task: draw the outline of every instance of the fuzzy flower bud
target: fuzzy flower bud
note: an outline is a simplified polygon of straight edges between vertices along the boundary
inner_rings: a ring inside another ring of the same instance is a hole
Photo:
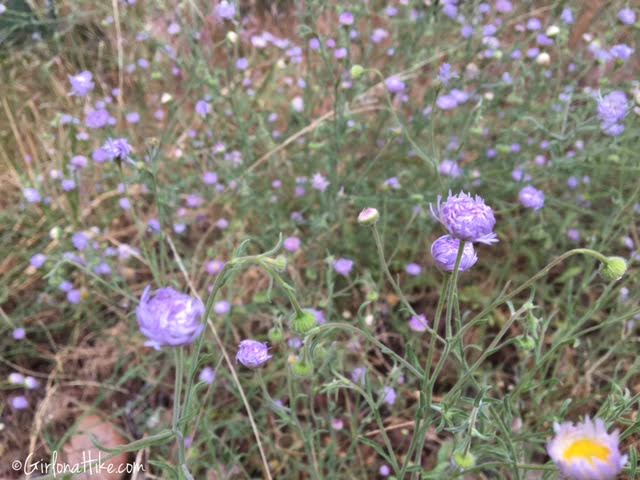
[[[539,65],[547,65],[549,64],[551,59],[549,54],[546,52],[541,52],[536,58],[536,63]]]
[[[313,365],[303,360],[297,360],[292,363],[292,367],[293,373],[297,376],[302,377],[306,377],[310,376],[313,372]]]
[[[268,337],[271,343],[279,343],[283,341],[284,337],[284,335],[282,329],[278,327],[274,327],[270,329],[268,333]]]
[[[364,69],[361,65],[357,65],[357,64],[352,66],[350,72],[352,79],[356,80],[360,78],[363,74],[364,73]]]
[[[465,453],[457,452],[459,453],[454,453],[453,458],[453,462],[454,466],[461,470],[467,470],[475,466],[476,462],[475,456],[469,452]]]
[[[615,281],[619,280],[623,277],[627,270],[627,263],[625,259],[621,257],[614,256],[610,256],[604,264],[601,274],[604,279],[608,281]]]
[[[376,208],[369,207],[362,210],[358,216],[358,222],[363,225],[372,225],[378,222],[379,216],[379,212]]]
[[[313,328],[317,325],[317,321],[315,315],[311,312],[306,310],[301,312],[293,319],[292,325],[292,329],[298,334],[303,335]]]

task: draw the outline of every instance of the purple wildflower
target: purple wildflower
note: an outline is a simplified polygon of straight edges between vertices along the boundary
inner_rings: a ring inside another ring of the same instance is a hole
[[[224,300],[215,303],[213,309],[216,314],[221,315],[227,315],[231,310],[231,305],[228,301]]]
[[[393,76],[385,80],[385,84],[389,92],[393,94],[400,93],[404,91],[406,87],[405,83],[398,77]]]
[[[449,235],[444,235],[435,240],[431,247],[431,254],[438,268],[444,271],[451,272],[454,270],[460,243],[459,239],[454,238]],[[459,270],[461,272],[467,271],[477,262],[478,258],[473,246],[472,242],[465,242],[462,256],[460,261]]]
[[[243,71],[247,69],[249,65],[249,60],[243,57],[238,59],[237,60],[235,64],[237,70]]]
[[[601,122],[601,128],[607,135],[615,136],[619,135],[625,129],[621,123],[624,119],[627,113],[628,104],[627,103],[627,98],[624,92],[620,91],[613,91],[604,97],[599,99],[598,104],[598,116]]]
[[[12,333],[12,337],[16,340],[23,340],[26,336],[26,330],[21,327],[17,327],[19,328],[14,329]]]
[[[212,172],[205,172],[203,176],[203,182],[207,185],[214,185],[218,183],[218,177],[216,173]]]
[[[354,263],[352,260],[344,258],[339,258],[334,262],[333,267],[336,272],[341,276],[348,277],[353,267]]]
[[[76,249],[81,251],[86,249],[87,248],[89,244],[89,240],[87,236],[82,232],[78,232],[73,235],[71,239],[72,243]]]
[[[457,178],[462,175],[462,171],[456,162],[452,160],[448,159],[444,159],[439,166],[439,172],[441,175],[448,176],[453,178]]]
[[[28,408],[29,404],[28,400],[24,396],[20,395],[21,396],[16,396],[11,399],[11,406],[16,410],[24,410]]]
[[[207,263],[205,267],[206,270],[209,275],[218,275],[223,269],[226,263],[220,260],[215,259],[208,262]]]
[[[205,309],[201,301],[170,288],[160,288],[151,296],[151,287],[147,286],[142,295],[139,305],[136,310],[136,316],[141,331],[149,340],[144,344],[158,349],[163,346],[178,346],[192,344],[205,328],[202,319]]]
[[[47,259],[47,256],[41,253],[39,253],[31,257],[30,261],[30,265],[35,268],[38,269],[42,267],[45,263]]]
[[[215,13],[218,18],[226,20],[231,20],[235,17],[236,13],[236,9],[234,5],[226,0],[222,0],[215,8]]]
[[[93,90],[95,85],[92,79],[92,73],[88,71],[84,71],[80,73],[69,77],[68,77],[71,84],[71,95],[83,97],[89,94]]]
[[[68,301],[72,304],[76,305],[79,304],[82,299],[82,294],[80,290],[76,289],[72,289],[68,291],[66,296]]]
[[[249,368],[255,368],[259,367],[268,361],[272,357],[268,352],[268,344],[249,339],[240,341],[239,348],[236,357],[236,361]]]
[[[508,0],[497,0],[495,6],[496,10],[501,13],[508,13],[512,11],[513,7],[512,3]]]
[[[565,24],[570,25],[574,23],[574,19],[572,11],[570,7],[565,7],[562,12],[561,14],[561,18]]]
[[[339,23],[342,25],[348,26],[353,25],[354,21],[354,17],[352,13],[347,11],[345,11],[339,15]]]
[[[125,138],[115,138],[117,139],[108,138],[102,148],[106,153],[110,160],[127,160],[133,149]]]
[[[211,111],[211,104],[204,100],[200,100],[196,102],[195,109],[195,110],[198,115],[203,118],[206,118],[207,116]]]
[[[70,163],[71,167],[77,170],[79,170],[83,169],[87,166],[88,162],[87,158],[84,156],[79,155],[71,158]]]
[[[311,184],[312,188],[321,192],[324,192],[326,189],[330,184],[330,183],[323,175],[319,173],[315,173],[312,178]]]
[[[76,184],[74,180],[72,179],[63,179],[61,183],[61,187],[63,191],[68,192],[72,191],[76,188]]]
[[[544,206],[545,196],[543,191],[539,190],[532,186],[528,185],[521,189],[518,196],[520,203],[526,208],[537,210],[541,209]]]
[[[625,44],[618,44],[613,46],[610,50],[610,54],[615,58],[624,62],[630,59],[631,55],[634,53],[634,49]]]
[[[440,66],[438,74],[438,78],[444,85],[448,85],[451,80],[458,77],[458,72],[454,71],[449,63],[445,63]]]
[[[292,253],[297,251],[300,247],[301,243],[300,239],[298,237],[292,236],[293,237],[288,237],[284,240],[283,245],[284,249]]]
[[[415,263],[410,263],[406,265],[405,270],[409,276],[419,276],[422,272],[422,267],[419,265]]]
[[[39,203],[43,200],[40,194],[37,189],[31,188],[26,188],[24,189],[23,190],[23,195],[29,204],[30,203]]]
[[[352,381],[357,384],[361,384],[364,383],[365,377],[367,371],[367,367],[357,367],[353,369],[351,376]]]
[[[620,22],[627,25],[631,25],[635,24],[636,20],[636,15],[634,11],[632,9],[628,8],[622,8],[618,13],[618,18]]]
[[[126,119],[127,123],[131,124],[135,124],[139,122],[140,120],[140,116],[138,112],[131,112],[126,114]]]
[[[409,327],[412,331],[420,333],[426,331],[428,326],[428,322],[425,315],[421,314],[419,315],[414,315],[410,318],[409,323]]]
[[[104,127],[116,121],[113,119],[107,110],[103,108],[99,108],[91,110],[86,114],[85,119],[85,124],[88,128],[93,129],[99,129]]]
[[[567,236],[569,240],[575,243],[579,242],[580,240],[580,231],[574,228],[572,228],[567,230]]]
[[[210,385],[214,382],[216,377],[216,373],[215,370],[210,367],[207,367],[203,368],[199,375],[199,381],[200,381],[206,384]]]
[[[371,42],[375,44],[378,44],[384,41],[389,35],[387,31],[381,28],[375,28],[370,38]]]
[[[442,197],[438,196],[436,211],[431,207],[432,213],[437,220],[444,225],[452,237],[472,242],[491,244],[498,241],[497,237],[493,230],[495,223],[495,217],[492,209],[478,196],[474,197],[461,191],[457,196],[450,193],[446,201],[441,203]]]
[[[385,386],[383,390],[383,402],[390,406],[394,404],[396,400],[397,396],[395,389],[391,387],[387,386]]]

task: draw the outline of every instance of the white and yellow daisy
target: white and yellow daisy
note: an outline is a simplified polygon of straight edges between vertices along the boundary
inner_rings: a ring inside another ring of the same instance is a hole
[[[550,456],[564,477],[571,480],[613,480],[620,473],[627,460],[627,455],[621,455],[619,448],[619,432],[607,433],[605,423],[597,417],[593,422],[588,416],[583,423],[574,424],[569,422],[554,425],[555,436],[547,443],[547,450]]]

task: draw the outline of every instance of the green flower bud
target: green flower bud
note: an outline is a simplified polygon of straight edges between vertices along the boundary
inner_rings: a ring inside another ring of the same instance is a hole
[[[601,274],[604,279],[608,281],[615,281],[619,280],[623,277],[627,270],[627,263],[625,259],[621,257],[614,256],[610,256],[604,264]]]
[[[476,460],[474,455],[469,452],[465,454],[458,452],[459,453],[454,453],[453,457],[453,461],[455,466],[462,470],[466,470],[471,468],[475,466]]]
[[[524,351],[530,351],[534,349],[535,347],[535,341],[532,337],[528,336],[521,336],[516,339],[516,341],[520,349]]]
[[[282,329],[278,327],[274,327],[269,330],[268,335],[270,342],[274,344],[282,342],[284,338],[284,335]]]
[[[357,64],[352,66],[351,71],[350,71],[352,79],[356,80],[362,76],[364,72],[364,68],[360,65],[357,65]]]
[[[292,364],[292,368],[295,375],[301,377],[306,377],[310,376],[313,372],[313,366],[309,363],[305,361],[301,360],[296,361]]]
[[[286,258],[282,255],[280,255],[275,258],[271,258],[267,257],[263,258],[263,262],[265,266],[272,268],[276,271],[280,273],[284,272],[286,268],[287,263]]]
[[[310,330],[316,326],[317,322],[315,315],[311,312],[307,311],[303,311],[295,317],[292,323],[292,329],[298,334],[304,335]]]

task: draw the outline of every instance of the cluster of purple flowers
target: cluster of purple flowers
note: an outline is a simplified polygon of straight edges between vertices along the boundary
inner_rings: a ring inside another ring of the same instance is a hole
[[[598,116],[601,122],[601,128],[604,133],[610,136],[620,136],[624,131],[623,121],[629,108],[627,98],[624,92],[620,91],[614,91],[598,99]]]
[[[461,192],[457,195],[450,194],[445,202],[441,202],[441,197],[439,197],[436,209],[431,208],[433,216],[448,230],[449,234],[439,238],[432,245],[431,254],[439,268],[445,271],[453,271],[460,246],[460,241],[464,242],[459,270],[465,271],[471,268],[478,260],[472,243],[483,243],[489,245],[498,241],[497,236],[493,231],[496,221],[493,211],[480,196],[473,197],[469,194]]]

